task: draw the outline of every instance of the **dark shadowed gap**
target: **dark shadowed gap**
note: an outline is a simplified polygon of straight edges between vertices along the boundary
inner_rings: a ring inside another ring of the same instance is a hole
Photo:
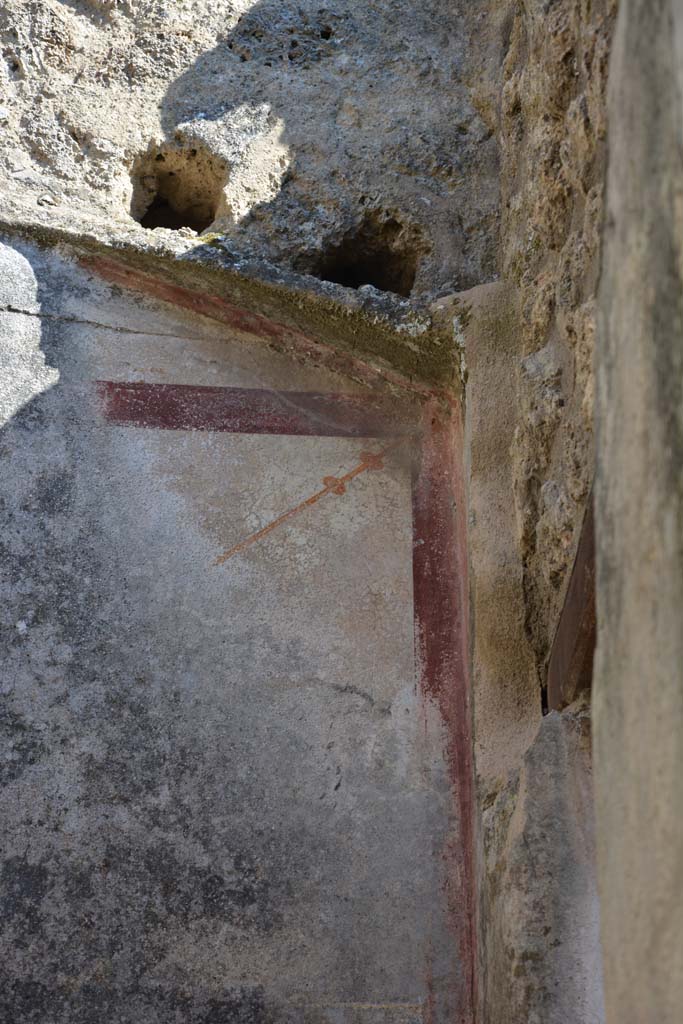
[[[318,278],[354,288],[369,284],[380,290],[408,297],[414,285],[418,263],[419,247],[415,240],[408,238],[405,228],[393,217],[382,219],[376,216],[368,216],[356,231],[348,235],[325,253],[319,263],[311,272]]]
[[[163,227],[175,230],[185,227],[189,227],[200,233],[207,229],[212,222],[213,217],[208,218],[195,215],[192,210],[176,210],[163,198],[157,195],[140,221],[141,225],[148,229]]]

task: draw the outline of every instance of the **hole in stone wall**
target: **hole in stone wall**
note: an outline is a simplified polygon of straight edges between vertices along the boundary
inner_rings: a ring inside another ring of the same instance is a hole
[[[143,227],[150,229],[161,227],[177,230],[186,226],[201,234],[214,222],[223,198],[223,188],[227,179],[227,166],[211,154],[199,147],[165,143],[149,147],[148,151],[136,159],[131,174],[133,186],[130,213]]]
[[[406,297],[410,295],[415,281],[419,256],[423,247],[415,231],[406,228],[392,216],[374,213],[366,215],[359,228],[325,253],[316,268],[311,271],[318,278],[353,288],[371,285],[383,291],[390,292]]]

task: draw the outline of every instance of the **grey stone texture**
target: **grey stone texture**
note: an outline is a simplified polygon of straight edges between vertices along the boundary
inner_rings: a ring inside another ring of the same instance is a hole
[[[683,759],[683,218],[683,11],[679,2],[624,0],[620,7],[610,74],[610,131],[604,263],[600,288],[600,342],[596,353],[598,427],[596,509],[599,632],[595,678],[595,763],[600,891],[602,907],[607,1018],[609,1024],[680,1021],[683,1004],[683,898],[683,828],[681,786]]]
[[[482,810],[483,844],[488,885],[484,895],[483,942],[488,952],[482,981],[487,995],[482,1019],[488,1022],[524,1021],[528,1024],[562,1024],[604,1021],[599,915],[595,861],[595,840],[590,742],[591,719],[587,709],[575,706],[561,713],[552,712],[544,718],[518,772],[512,774],[505,788]]]
[[[44,223],[67,222],[73,231],[104,230],[148,244],[150,236],[134,222],[154,189],[154,156],[162,145],[183,155],[187,192],[195,191],[201,178],[216,202],[212,231],[224,233],[238,250],[305,273],[320,271],[328,257],[359,234],[379,235],[401,263],[415,264],[415,295],[459,290],[492,278],[497,269],[498,172],[494,106],[505,12],[466,2],[390,0],[368,5],[348,0],[261,0],[101,3],[90,0],[7,0],[0,14],[0,33],[6,59],[0,65],[4,141],[0,163],[6,213]],[[192,249],[197,235],[188,227],[176,244]]]

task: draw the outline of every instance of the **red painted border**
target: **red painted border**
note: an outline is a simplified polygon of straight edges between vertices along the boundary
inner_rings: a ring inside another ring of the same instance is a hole
[[[437,705],[446,731],[446,750],[453,790],[458,809],[459,839],[449,850],[449,906],[464,972],[457,998],[459,1024],[472,1024],[476,1010],[476,936],[474,847],[474,800],[468,642],[468,585],[461,418],[455,413],[446,418],[435,401],[425,405],[422,440],[413,477],[412,499],[413,517],[413,582],[416,661],[423,696]]]
[[[378,437],[401,436],[414,432],[414,428],[397,418],[395,410],[392,419],[389,406],[362,395],[272,390],[159,383],[98,381],[96,385],[102,404],[103,414],[108,421],[120,425],[165,429],[260,434],[341,437]]]
[[[477,1004],[474,845],[474,806],[467,611],[468,599],[464,471],[462,461],[462,422],[459,408],[447,413],[435,397],[424,404],[421,431],[393,422],[387,408],[362,396],[134,382],[98,381],[97,386],[104,416],[111,424],[162,429],[210,430],[263,434],[293,434],[307,436],[386,437],[412,434],[415,457],[412,483],[414,620],[416,663],[421,695],[438,707],[446,735],[446,754],[458,817],[458,835],[445,852],[448,866],[448,908],[463,970],[452,999],[459,1009],[456,1024],[473,1024]]]

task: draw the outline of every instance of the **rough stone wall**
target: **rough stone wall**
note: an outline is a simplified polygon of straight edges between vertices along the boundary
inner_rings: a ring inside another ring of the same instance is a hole
[[[468,487],[474,725],[479,821],[478,863],[479,981],[480,1019],[488,1024],[531,1022],[538,1024],[591,1024],[602,1019],[599,925],[593,848],[592,777],[588,709],[579,707],[542,717],[536,660],[526,631],[523,564],[513,500],[513,465],[509,457],[509,438],[519,415],[515,388],[510,386],[520,361],[516,290],[502,283],[477,288],[461,298],[466,307],[465,353],[468,369],[466,435]]]
[[[590,716],[586,708],[576,707],[561,714],[554,711],[544,718],[519,770],[483,814],[487,875],[500,902],[493,901],[484,934],[491,966],[485,975],[487,1004],[483,1019],[489,1024],[500,1021],[534,1024],[563,1024],[601,1021],[604,1016],[600,959],[598,903],[596,890],[590,733]]]
[[[523,561],[528,634],[535,654],[539,681],[544,682],[546,660],[556,624],[593,475],[593,354],[606,135],[605,92],[614,0],[535,0],[517,5],[511,18],[509,45],[504,62],[500,128],[502,212],[501,256],[503,277],[518,287],[520,313],[519,342],[520,362],[519,401],[521,413],[512,448],[515,502]]]
[[[597,354],[597,468],[596,502],[598,641],[595,677],[595,747],[599,874],[605,957],[605,991],[608,1024],[674,1023],[681,1019],[683,972],[680,937],[683,932],[683,831],[680,810],[683,761],[683,631],[681,627],[683,603],[683,87],[683,8],[678,0],[623,0],[619,13],[610,78],[610,127],[605,256],[599,296],[600,326]]]
[[[614,4],[559,0],[512,5],[508,11],[500,102],[501,230],[500,253],[502,284],[460,296],[467,370],[467,398],[475,741],[480,822],[479,893],[481,1018],[489,1024],[529,1021],[591,1022],[603,1019],[591,793],[592,774],[586,710],[541,718],[541,689],[593,477],[593,354],[606,138],[606,81]]]

